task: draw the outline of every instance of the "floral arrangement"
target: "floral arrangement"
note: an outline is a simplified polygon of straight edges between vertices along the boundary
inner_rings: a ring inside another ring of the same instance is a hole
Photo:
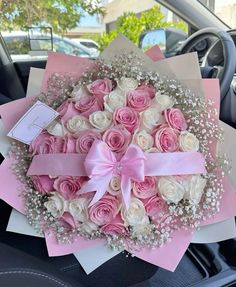
[[[222,178],[227,167],[227,160],[216,157],[214,149],[211,148],[212,142],[221,140],[222,136],[218,124],[214,103],[198,96],[183,86],[175,79],[160,76],[157,72],[147,71],[142,67],[142,59],[133,53],[120,55],[108,62],[100,59],[80,77],[56,73],[52,75],[48,81],[48,91],[37,98],[59,112],[58,118],[33,140],[30,146],[14,141],[12,147],[12,153],[17,161],[13,171],[25,186],[24,198],[27,218],[30,224],[38,231],[53,232],[59,243],[71,243],[81,236],[88,239],[104,238],[113,249],[135,251],[145,248],[157,248],[171,240],[173,232],[177,230],[193,230],[202,222],[219,212],[220,199],[223,192]]]

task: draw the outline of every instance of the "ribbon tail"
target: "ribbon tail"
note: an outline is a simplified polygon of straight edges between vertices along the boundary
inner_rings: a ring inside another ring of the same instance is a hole
[[[109,174],[105,176],[98,176],[94,177],[84,184],[81,188],[79,192],[81,194],[95,191],[95,194],[92,200],[89,205],[89,207],[91,206],[101,199],[106,192],[109,184],[112,177],[112,174]]]
[[[125,205],[126,209],[128,209],[130,204],[131,190],[131,182],[129,177],[123,175],[121,178],[121,189],[122,195]]]

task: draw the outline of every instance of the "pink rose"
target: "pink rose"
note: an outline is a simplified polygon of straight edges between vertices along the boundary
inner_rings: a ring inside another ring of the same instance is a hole
[[[43,175],[39,176],[32,176],[31,179],[35,189],[40,192],[44,194],[53,191],[53,187],[54,179],[48,178],[50,177],[46,175]]]
[[[110,223],[116,216],[118,214],[120,205],[118,200],[116,197],[109,195],[105,195],[97,202],[89,208],[89,216],[91,221],[100,226],[106,224]]]
[[[107,143],[107,144],[113,152],[121,153],[125,152],[131,140],[131,136],[130,132],[121,125],[117,125],[109,129],[104,133],[103,137],[103,141]]]
[[[53,136],[46,132],[43,132],[37,136],[31,143],[29,148],[29,152],[33,154],[31,155],[40,154],[45,154],[54,153],[54,145],[56,138]]]
[[[88,91],[93,94],[93,95],[97,97],[99,105],[102,107],[103,107],[103,97],[108,94],[112,91],[112,82],[110,79],[106,78],[104,79],[99,79],[95,81],[87,86]]]
[[[149,84],[145,84],[145,83],[143,84],[136,89],[137,90],[143,90],[148,93],[150,98],[153,99],[155,97],[156,91],[155,87]]]
[[[138,90],[133,90],[128,92],[127,95],[127,100],[128,106],[136,110],[137,111],[143,111],[148,108],[151,104],[151,99],[149,93],[144,89],[136,89]]]
[[[79,101],[75,103],[75,109],[78,110],[81,115],[87,117],[94,112],[100,110],[99,105],[96,98],[93,96],[85,96],[87,97],[82,97]]]
[[[76,152],[79,153],[88,153],[93,143],[96,139],[101,140],[101,134],[98,132],[94,130],[84,130],[86,131],[82,131],[78,136],[78,138],[76,142]]]
[[[125,227],[124,222],[121,218],[120,214],[118,214],[111,222],[104,225],[99,230],[105,234],[112,235],[127,235],[127,231]]]
[[[76,140],[72,135],[68,134],[62,137],[57,137],[55,138],[55,142],[53,144],[53,149],[54,153],[75,153],[76,151]]]
[[[58,107],[57,111],[59,114],[63,123],[67,122],[68,120],[74,116],[79,114],[79,111],[75,108],[75,104],[71,101],[65,101],[62,105]]]
[[[112,90],[112,81],[110,79],[104,78],[106,79],[100,79],[96,80],[92,83],[87,86],[89,92],[97,96],[101,95],[105,95],[110,93]]]
[[[160,126],[162,127],[158,129],[155,135],[155,144],[158,150],[162,152],[173,152],[178,150],[179,149],[178,138],[178,132],[171,128],[166,126]]]
[[[176,130],[183,131],[187,129],[187,124],[183,114],[179,109],[175,108],[172,108],[165,110],[164,113],[165,118],[169,126]]]
[[[73,136],[69,135],[65,135],[67,136],[63,137],[64,142],[62,150],[63,153],[76,153],[76,140]]]
[[[122,124],[130,133],[134,133],[134,131],[138,128],[140,120],[139,114],[136,111],[129,107],[124,107],[120,108],[117,108],[113,114],[113,121],[117,124]]]
[[[59,192],[66,200],[70,200],[75,198],[77,194],[85,180],[85,178],[83,177],[62,176],[61,176],[59,176],[56,180],[55,178],[54,184],[53,186],[55,190]]]
[[[160,196],[157,195],[153,196],[145,201],[144,205],[147,215],[151,217],[152,219],[156,219],[158,216],[160,212],[164,211],[165,203],[163,199]]]
[[[146,176],[144,181],[142,182],[134,182],[133,189],[133,194],[137,197],[143,199],[149,198],[157,193],[156,181],[155,177]]]

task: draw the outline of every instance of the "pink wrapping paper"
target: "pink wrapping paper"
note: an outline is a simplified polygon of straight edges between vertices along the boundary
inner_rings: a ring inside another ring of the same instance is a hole
[[[135,256],[143,260],[148,262],[166,269],[170,271],[174,272],[179,263],[188,247],[192,239],[193,235],[193,233],[189,231],[176,231],[173,235],[172,241],[166,244],[154,251],[150,249],[147,249],[142,251],[135,254]]]
[[[61,53],[58,53],[50,52],[48,58],[46,67],[41,91],[44,92],[47,90],[47,81],[54,72],[66,74],[75,75],[78,77],[90,67],[91,67],[93,63],[91,60],[84,58],[80,58],[73,56],[69,56],[65,54]]]
[[[177,231],[174,235],[171,243],[168,243],[161,248],[154,251],[152,250],[145,250],[134,255],[140,258],[151,263],[172,271],[174,271],[191,241],[193,234],[191,231]],[[0,191],[0,197],[19,211],[24,213],[24,204],[23,199],[20,195],[20,184],[13,173],[10,168],[12,162],[12,158],[7,158],[0,167],[0,181],[2,184]],[[42,90],[46,89],[47,80],[54,71],[64,73],[68,73],[72,71],[82,73],[91,63],[87,60],[69,56],[51,53],[49,57],[44,79]],[[59,256],[65,254],[69,254],[101,243],[102,240],[88,241],[83,238],[79,238],[74,244],[68,245],[62,245],[58,244],[53,236],[46,235],[46,240],[49,256]],[[30,99],[22,99],[0,107],[0,113],[6,126],[6,129],[9,130],[29,107],[30,103]],[[221,213],[220,213],[206,223],[215,223],[231,217],[235,215],[236,195],[230,183],[226,177],[223,184],[227,190],[223,195],[221,205]],[[215,102],[219,107],[218,80],[203,80],[204,89],[208,98],[214,97]],[[154,48],[149,51],[148,55],[155,60],[164,59],[161,51]],[[216,149],[216,143],[211,148]]]
[[[2,163],[0,166],[0,180],[1,184],[0,191],[0,198],[6,202],[18,211],[22,213],[24,213],[25,209],[24,204],[24,200],[22,194],[22,185],[18,180],[12,170],[12,167],[14,163],[14,159],[10,158],[6,158]]]
[[[94,240],[88,240],[84,238],[80,237],[78,240],[73,243],[69,245],[63,244],[58,244],[56,239],[54,235],[52,234],[48,234],[50,235],[45,234],[46,243],[49,256],[59,256],[71,254],[90,247],[100,244],[104,242],[105,244],[105,240],[98,239]]]
[[[0,115],[3,121],[6,132],[7,133],[16,123],[27,111],[31,105],[34,99],[34,97],[27,97],[29,98],[25,98],[17,100],[11,102],[0,106]]]
[[[157,46],[154,46],[147,51],[146,50],[146,55],[150,57],[154,62],[162,60],[166,59],[165,58],[165,57],[161,50],[160,50],[159,46],[155,45]]]

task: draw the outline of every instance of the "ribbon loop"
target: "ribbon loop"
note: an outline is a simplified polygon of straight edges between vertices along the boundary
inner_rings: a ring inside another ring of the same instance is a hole
[[[144,164],[146,159],[145,155],[139,147],[134,145],[130,145],[127,150],[124,156],[118,161],[114,153],[110,150],[106,143],[98,140],[96,140],[93,144],[85,160],[84,165],[90,180],[82,186],[80,192],[84,193],[92,191],[97,191],[90,205],[95,203],[104,195],[106,191],[110,181],[113,175],[117,175],[121,176],[121,189],[124,202],[127,208],[129,204],[130,194],[130,180],[139,181],[144,181],[144,172],[145,168]]]

